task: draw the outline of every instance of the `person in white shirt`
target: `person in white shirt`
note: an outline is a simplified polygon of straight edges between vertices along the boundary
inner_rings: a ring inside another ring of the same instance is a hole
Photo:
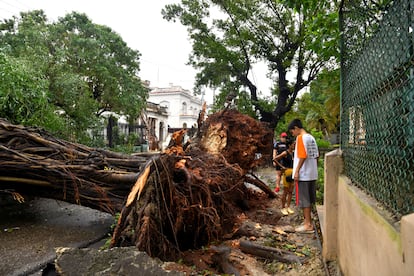
[[[318,177],[318,171],[317,166],[319,155],[319,150],[315,138],[304,129],[302,123],[299,119],[293,119],[288,126],[288,130],[292,135],[296,137],[296,144],[294,153],[293,172],[293,176],[296,186],[296,203],[298,207],[302,208],[304,217],[304,223],[295,229],[296,232],[301,233],[313,233],[314,230],[311,218],[311,211],[312,207],[316,202],[316,181]]]

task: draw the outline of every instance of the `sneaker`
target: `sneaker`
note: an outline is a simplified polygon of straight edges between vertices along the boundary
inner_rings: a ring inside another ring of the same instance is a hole
[[[293,214],[296,212],[293,210],[289,207],[288,206],[287,211],[289,214]]]
[[[281,213],[285,216],[289,215],[288,214],[288,210],[286,208],[282,208],[284,209],[281,209]]]

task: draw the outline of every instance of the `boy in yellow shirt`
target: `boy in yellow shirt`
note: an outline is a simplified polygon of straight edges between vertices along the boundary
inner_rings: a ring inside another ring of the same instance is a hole
[[[292,214],[295,212],[290,207],[292,199],[294,184],[293,175],[292,177],[293,171],[293,161],[294,155],[295,141],[291,140],[287,140],[286,145],[287,145],[287,149],[276,156],[274,160],[277,165],[281,168],[282,172],[283,189],[283,193],[281,199],[282,206],[281,213],[284,215]]]

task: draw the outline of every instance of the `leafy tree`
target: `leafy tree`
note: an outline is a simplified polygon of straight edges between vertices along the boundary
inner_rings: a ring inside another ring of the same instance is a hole
[[[196,82],[197,87],[205,86],[221,89],[221,93],[227,95],[220,98],[221,102],[231,93],[242,93],[249,92],[250,102],[259,113],[260,120],[270,122],[270,127],[275,127],[283,115],[291,109],[299,92],[316,78],[321,69],[330,67],[335,64],[335,59],[338,55],[338,24],[337,5],[336,1],[315,0],[299,1],[273,0],[250,0],[246,1],[226,0],[182,0],[180,4],[167,5],[162,12],[165,19],[170,20],[180,20],[181,24],[187,27],[193,48],[189,63],[199,70]],[[274,80],[274,106],[269,111],[269,105],[263,106],[257,88],[250,77],[252,66],[263,61],[268,66],[268,76]],[[294,73],[295,77],[291,83],[288,79],[288,73]]]
[[[43,90],[44,101],[48,103],[50,108],[66,123],[66,132],[60,134],[85,142],[90,138],[86,131],[97,127],[102,128],[100,115],[106,111],[110,111],[126,115],[131,121],[137,118],[146,101],[148,92],[141,83],[138,76],[139,68],[139,53],[129,48],[119,35],[113,32],[110,28],[92,23],[85,14],[71,13],[53,23],[49,23],[43,11],[33,11],[26,13],[22,13],[20,18],[14,17],[8,20],[4,20],[0,25],[0,48],[4,54],[28,67],[38,79],[44,82],[39,89]]]
[[[339,83],[340,73],[339,69],[335,70],[323,70],[314,81],[310,84],[310,90],[302,95],[297,101],[291,111],[288,112],[285,116],[282,124],[277,126],[278,134],[282,131],[286,131],[287,125],[293,118],[299,118],[305,125],[308,130],[316,129],[328,137],[331,133],[339,130],[340,118],[340,90]]]
[[[53,47],[57,51],[64,49],[63,60],[57,60],[56,63],[81,77],[85,82],[87,90],[88,96],[93,98],[97,102],[98,108],[94,111],[99,115],[105,111],[110,111],[117,112],[129,115],[134,118],[138,116],[145,103],[147,96],[147,92],[144,88],[138,76],[139,70],[139,60],[140,54],[136,51],[129,48],[119,35],[115,33],[108,27],[94,24],[88,19],[86,15],[74,12],[60,19],[54,26],[53,33],[56,43]]]
[[[341,57],[342,67],[347,67],[351,61],[353,56],[357,55],[364,46],[367,40],[369,40],[372,36],[377,31],[384,14],[386,14],[390,5],[395,1],[389,0],[377,0],[355,1],[351,1],[341,0],[339,8],[340,26],[342,47],[341,52]]]
[[[72,13],[62,18],[54,25],[53,32],[56,37],[54,48],[58,50],[64,49],[63,62],[59,60],[54,65],[58,68],[65,68],[57,72],[74,72],[74,77],[83,80],[83,85],[76,85],[77,81],[69,82],[65,81],[66,74],[56,76],[56,80],[51,83],[57,92],[70,92],[72,96],[62,98],[75,100],[77,102],[67,106],[78,106],[66,111],[74,117],[85,114],[88,110],[94,112],[96,116],[100,116],[104,111],[109,111],[127,115],[131,123],[137,118],[145,104],[148,92],[143,86],[138,76],[139,68],[139,53],[129,48],[121,38],[108,27],[94,24],[84,14]],[[85,126],[90,126],[91,122],[85,121]],[[61,87],[63,83],[69,85]],[[59,95],[56,99],[62,99]],[[107,135],[112,136],[111,131]],[[84,101],[79,101],[80,97]]]
[[[47,81],[38,76],[36,71],[33,71],[31,66],[23,61],[6,55],[0,50],[0,75],[1,79],[0,86],[0,117],[8,120],[13,123],[18,124],[43,126],[55,132],[61,132],[65,129],[63,120],[56,114],[53,106],[48,102],[47,85]]]
[[[50,59],[47,46],[49,39],[47,20],[46,16],[43,11],[34,11],[27,13],[21,13],[21,18],[14,17],[11,19],[6,19],[2,22],[0,22],[0,46],[5,53],[30,63],[33,70],[42,72],[46,70],[47,65]]]
[[[319,104],[319,106],[313,111],[314,115],[312,127],[317,129],[323,131],[325,135],[329,135],[332,132],[339,131],[340,111],[340,69],[329,71],[325,70],[320,73],[317,78],[311,83],[310,90],[311,100]],[[309,123],[311,118],[306,118]]]

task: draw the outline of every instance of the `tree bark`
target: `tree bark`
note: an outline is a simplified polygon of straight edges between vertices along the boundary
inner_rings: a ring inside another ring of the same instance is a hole
[[[41,129],[14,125],[0,119],[0,191],[13,194],[17,193],[26,196],[36,196],[56,199],[89,207],[114,214],[121,211],[125,199],[138,176],[140,168],[145,163],[146,159],[141,157],[126,155],[89,147],[55,138]]]
[[[278,249],[253,243],[245,240],[240,240],[240,248],[243,252],[264,258],[272,260],[277,260],[281,262],[288,263],[298,263],[300,266],[302,263],[299,257],[292,253],[291,252]]]

